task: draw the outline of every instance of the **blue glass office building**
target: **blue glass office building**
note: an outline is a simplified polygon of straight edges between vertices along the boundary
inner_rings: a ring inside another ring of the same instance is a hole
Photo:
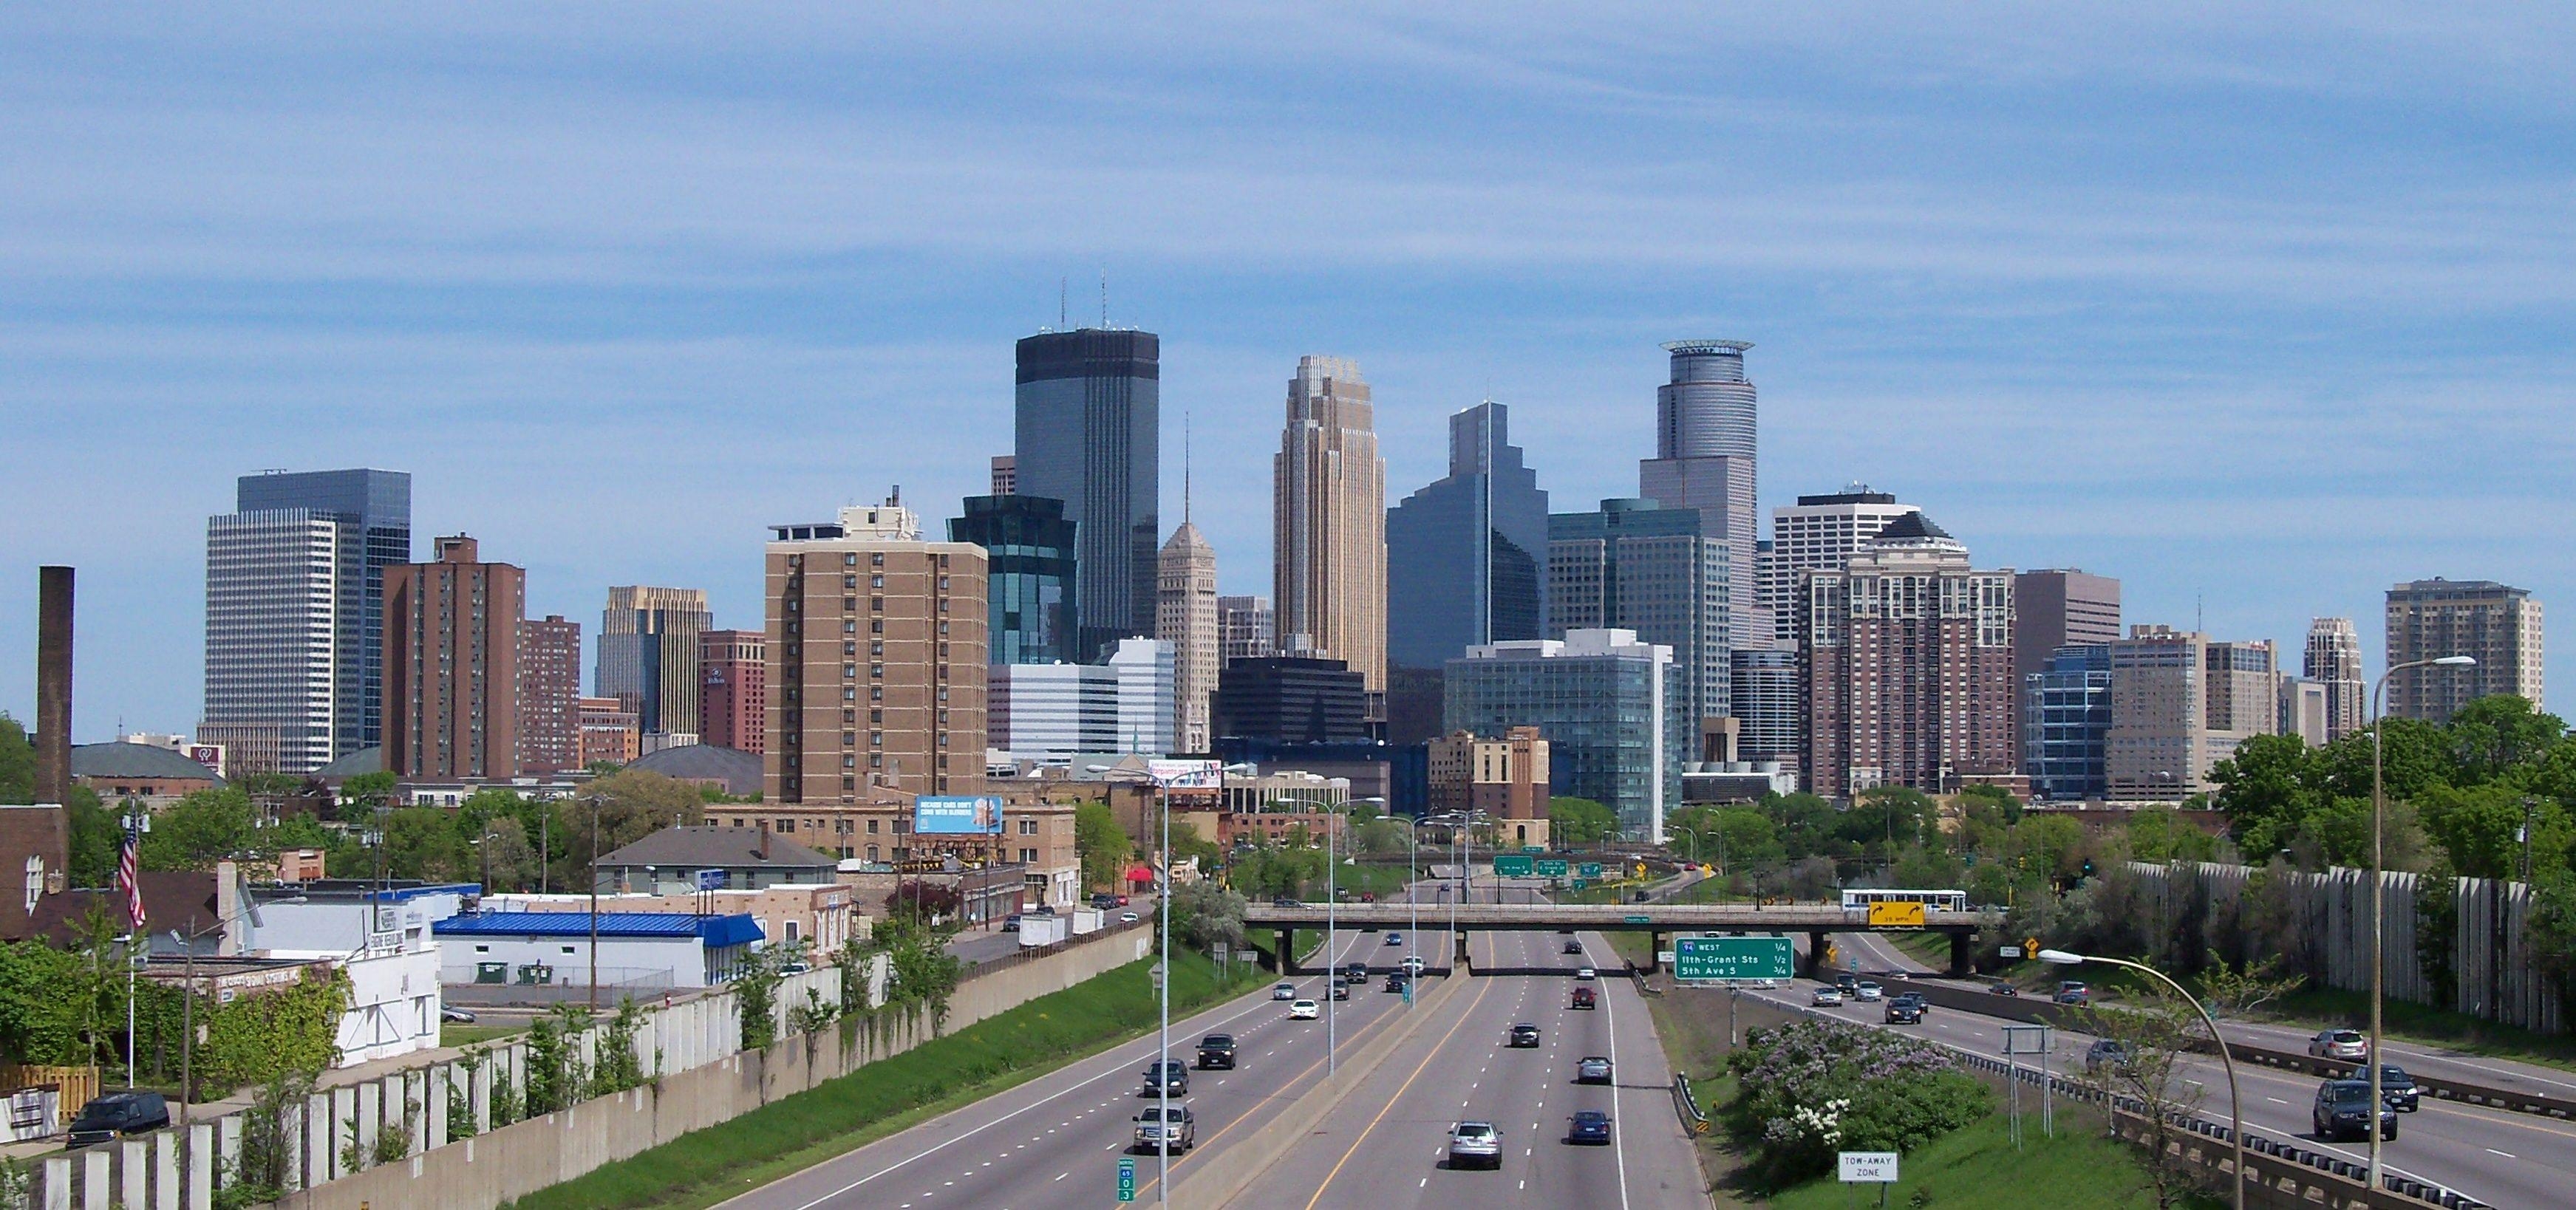
[[[1666,803],[1678,802],[1682,762],[1693,743],[1680,691],[1680,672],[1669,647],[1639,642],[1633,631],[1575,630],[1562,639],[1483,645],[1446,664],[1443,719],[1448,730],[1501,737],[1513,726],[1536,726],[1550,743],[1551,793],[1594,799],[1610,807],[1630,839],[1660,839]]]
[[[2024,762],[2034,799],[2056,801],[2100,799],[2107,795],[2107,736],[2112,722],[2110,647],[2090,644],[2057,647],[2041,671],[2025,674],[2023,688]]]
[[[1662,507],[1643,499],[1608,499],[1595,512],[1558,514],[1549,517],[1549,636],[1563,636],[1582,629],[1614,628],[1632,630],[1644,642],[1669,646],[1680,671],[1680,706],[1691,720],[1728,716],[1732,710],[1733,560],[1730,544],[1711,533],[1705,509]]]
[[[1077,526],[1065,516],[1064,502],[1050,498],[1017,494],[967,497],[963,500],[964,516],[949,521],[949,540],[982,546],[988,554],[989,664],[1079,663],[1084,652],[1077,646],[1080,619],[1077,586]]]
[[[1079,662],[1097,662],[1120,638],[1155,635],[1159,513],[1159,338],[1151,332],[1089,328],[1024,337],[1016,345],[1015,450],[1018,493],[1063,501],[1063,516],[1076,526],[1076,608],[1079,623],[1073,650]]]
[[[1388,509],[1386,533],[1388,579],[1387,649],[1390,666],[1435,670],[1477,644],[1541,638],[1546,616],[1544,576],[1548,527],[1548,496],[1508,438],[1508,408],[1487,400],[1450,416],[1449,473]]]

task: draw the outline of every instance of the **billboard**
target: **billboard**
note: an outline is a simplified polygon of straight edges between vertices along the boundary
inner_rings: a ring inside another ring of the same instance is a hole
[[[1196,789],[1213,791],[1221,788],[1222,763],[1212,760],[1152,760],[1147,762],[1149,772],[1156,786],[1173,790]]]
[[[969,834],[998,835],[1003,831],[1002,814],[1003,799],[995,796],[917,796],[912,830],[919,834]]]
[[[189,759],[204,766],[218,775],[225,775],[225,749],[222,745],[202,744],[189,744],[183,750],[183,754]]]

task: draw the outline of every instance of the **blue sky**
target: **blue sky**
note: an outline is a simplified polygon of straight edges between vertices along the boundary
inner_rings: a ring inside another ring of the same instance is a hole
[[[1561,508],[1634,491],[1668,338],[1744,338],[1761,395],[1764,504],[1862,479],[1923,506],[1989,566],[2077,565],[2125,580],[2131,617],[2297,644],[2313,614],[2353,615],[2376,663],[2382,590],[2409,577],[2502,578],[2576,610],[2566,469],[2576,448],[2576,9],[2343,6],[1540,6],[1475,6],[1071,5],[801,6],[15,6],[0,16],[0,565],[0,709],[31,713],[34,563],[81,566],[78,738],[192,726],[198,706],[204,516],[230,508],[232,477],[264,467],[389,466],[415,474],[418,534],[466,531],[530,571],[530,608],[595,623],[609,583],[704,585],[725,624],[756,624],[761,530],[886,491],[944,519],[1009,443],[1010,341],[1055,320],[1060,279],[1078,316],[1142,326],[1164,335],[1167,518],[1178,520],[1180,412],[1196,416],[1198,505],[1229,591],[1268,592],[1268,467],[1286,381],[1302,352],[1353,356],[1375,387],[1392,499],[1441,473],[1445,414],[1492,393]],[[2576,694],[2576,641],[2556,636],[2549,679]]]

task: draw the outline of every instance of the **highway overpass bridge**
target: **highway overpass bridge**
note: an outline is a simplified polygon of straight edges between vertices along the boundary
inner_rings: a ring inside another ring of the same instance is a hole
[[[1411,929],[1417,919],[1424,930],[1452,930],[1453,961],[1466,960],[1465,936],[1475,931],[1624,931],[1649,933],[1658,953],[1670,935],[1809,933],[1808,972],[1813,975],[1829,934],[1869,932],[1937,932],[1949,935],[1951,975],[1969,974],[1974,937],[1979,928],[2001,928],[2002,912],[1926,910],[1923,925],[1872,925],[1866,910],[1829,904],[1735,905],[1645,903],[1593,905],[1531,903],[1450,905],[1428,903],[1382,902],[1339,905],[1329,919],[1341,929]],[[1245,916],[1247,930],[1273,930],[1279,937],[1278,954],[1291,955],[1290,933],[1295,930],[1323,930],[1328,922],[1328,908],[1321,904],[1248,906]]]

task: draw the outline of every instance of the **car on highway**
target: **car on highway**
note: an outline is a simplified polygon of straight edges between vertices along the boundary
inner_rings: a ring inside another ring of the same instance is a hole
[[[2016,985],[2006,980],[1998,980],[1990,986],[1990,991],[1995,995],[2007,997],[2018,997],[2019,991]]]
[[[1570,937],[1561,944],[1561,953],[1571,955],[1582,955],[1585,951],[1583,945],[1579,940]]]
[[[1237,1066],[1238,1042],[1232,1035],[1227,1033],[1213,1033],[1202,1038],[1198,1046],[1197,1063],[1201,1070],[1223,1069],[1232,1070]]]
[[[1188,1088],[1187,1068],[1181,1061],[1175,1059],[1150,1063],[1144,1073],[1140,1095],[1150,1097],[1167,1093],[1173,1097],[1186,1096]]]
[[[1461,1121],[1453,1126],[1447,1151],[1448,1165],[1453,1169],[1478,1168],[1499,1169],[1501,1160],[1501,1135],[1495,1125],[1485,1121]]]
[[[1591,981],[1597,978],[1597,971],[1592,966],[1586,965],[1578,968],[1573,977],[1578,981]]]
[[[1383,944],[1389,946],[1402,946],[1404,942],[1404,935],[1397,931],[1388,931],[1383,936]]]
[[[1597,992],[1593,987],[1579,986],[1571,990],[1570,1009],[1591,1010],[1597,1009],[1598,1003]]]
[[[1919,998],[1911,996],[1896,996],[1885,1001],[1884,1022],[1888,1024],[1920,1024],[1923,1019],[1923,1003]]]
[[[1405,991],[1409,981],[1407,973],[1402,971],[1395,971],[1388,974],[1382,987],[1383,991],[1391,993]]]
[[[1612,1061],[1606,1057],[1595,1055],[1579,1059],[1576,1066],[1575,1082],[1581,1084],[1607,1084],[1612,1082]]]
[[[1408,975],[1419,976],[1427,966],[1427,959],[1419,955],[1412,955],[1404,958],[1399,964]]]
[[[1288,1013],[1288,1020],[1318,1020],[1321,1013],[1320,1007],[1316,1001],[1308,999],[1300,999],[1291,1003]]]
[[[1293,897],[1280,896],[1274,898],[1272,906],[1280,908],[1299,908],[1305,906],[1301,901]]]
[[[2312,1109],[2312,1130],[2322,1140],[2333,1141],[2349,1137],[2367,1138],[2372,1111],[2368,1082],[2364,1080],[2338,1079],[2321,1082]],[[2375,1108],[2382,1140],[2392,1140],[2397,1137],[2396,1111],[2382,1103]]]
[[[1297,990],[1296,983],[1289,981],[1282,981],[1275,984],[1271,991],[1271,999],[1275,1001],[1295,1000]]]
[[[1096,909],[1105,910],[1118,906],[1118,898],[1111,893],[1103,892],[1094,894],[1089,897],[1089,904]]]
[[[1841,1007],[1844,1003],[1844,995],[1840,988],[1833,987],[1818,987],[1810,1000],[1813,1007]]]
[[[2306,1045],[2309,1056],[2355,1062],[2361,1062],[2368,1054],[2368,1040],[2364,1034],[2352,1029],[2327,1029],[2313,1036]]]
[[[1570,1117],[1566,1143],[1576,1145],[1609,1145],[1611,1141],[1611,1118],[1605,1113],[1595,1110],[1584,1110],[1576,1113]]]
[[[1135,1118],[1134,1149],[1150,1153],[1160,1150],[1179,1152],[1187,1151],[1195,1146],[1195,1120],[1190,1108],[1180,1105],[1150,1107]]]
[[[1533,1023],[1517,1023],[1509,1029],[1507,1039],[1507,1046],[1513,1048],[1535,1048],[1539,1046],[1541,1037],[1539,1027]]]
[[[1350,985],[1347,981],[1336,979],[1333,983],[1329,994],[1331,999],[1338,1001],[1347,1001],[1350,997]]]
[[[110,1141],[120,1135],[136,1135],[169,1127],[171,1121],[164,1095],[156,1092],[120,1091],[98,1096],[86,1103],[70,1125],[66,1141],[67,1149],[75,1150]]]
[[[2396,1065],[2383,1065],[2381,1069],[2381,1087],[2384,1101],[2392,1110],[2405,1113],[2417,1112],[2420,1108],[2420,1090],[2411,1076]],[[2360,1079],[2367,1081],[2367,1067],[2357,1074]]]
[[[2088,1048],[2082,1062],[2087,1075],[2099,1075],[2107,1071],[2116,1073],[2126,1069],[2130,1060],[2129,1052],[2121,1042],[2109,1039],[2101,1039],[2093,1042]]]
[[[1883,990],[1878,983],[1870,981],[1858,981],[1854,989],[1854,997],[1859,1002],[1876,1002],[1882,1000]]]
[[[2057,991],[2052,997],[2053,1003],[2076,1006],[2086,1006],[2090,1004],[2090,988],[2084,981],[2068,980],[2061,982]]]

